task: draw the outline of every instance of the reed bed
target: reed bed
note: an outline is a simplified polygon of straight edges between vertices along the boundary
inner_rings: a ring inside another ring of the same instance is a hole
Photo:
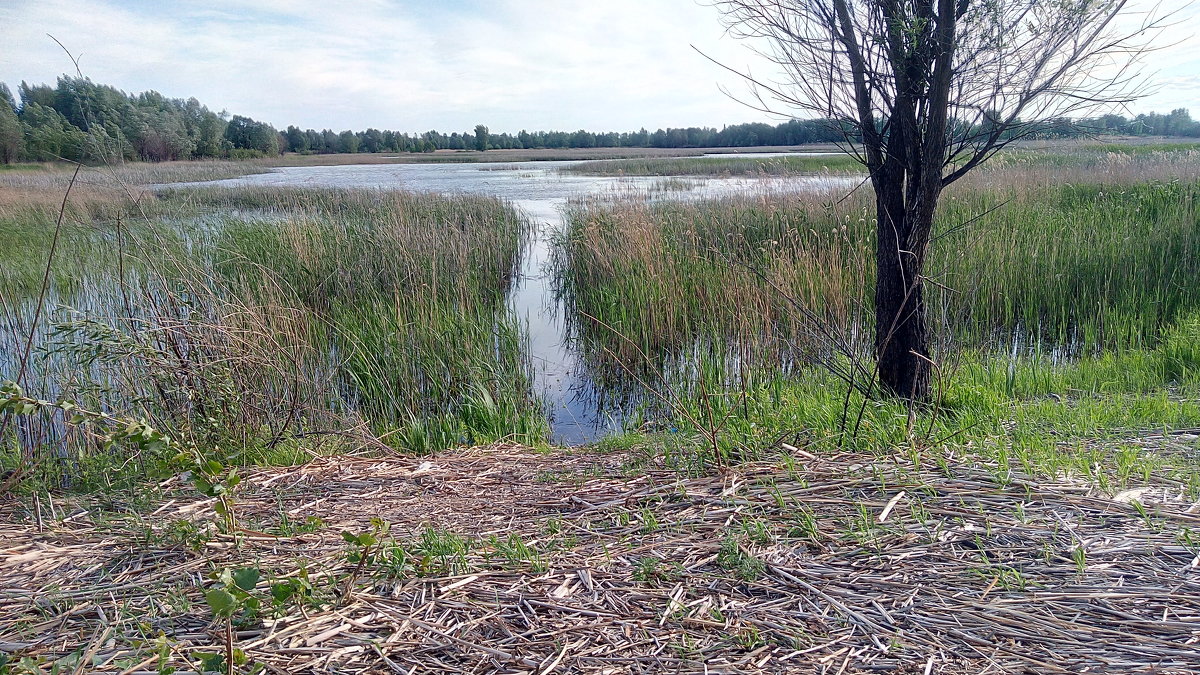
[[[124,162],[110,165],[82,166],[76,179],[77,185],[106,187],[119,190],[125,187],[142,187],[158,184],[217,180],[264,172],[270,170],[259,162],[218,160],[193,160],[187,161],[153,163],[139,162]],[[76,173],[74,165],[64,163],[26,164],[18,169],[0,172],[0,188],[26,188],[40,190],[62,190]]]
[[[237,462],[290,461],[317,437],[342,439],[346,448],[390,446],[418,452],[509,437],[536,443],[546,436],[546,423],[530,393],[519,328],[508,318],[503,299],[523,245],[527,225],[514,209],[495,199],[378,192],[206,188],[165,190],[67,211],[26,388],[48,399],[65,398],[150,419],[177,438],[202,448],[218,448]],[[55,211],[36,204],[0,213],[0,237],[17,245],[0,253],[4,302],[2,376],[15,379],[41,285],[43,263],[53,235]],[[25,447],[39,447],[63,460],[43,467],[54,484],[60,474],[105,483],[130,457],[99,458],[86,436],[70,436],[53,416],[6,428]],[[138,458],[139,472],[161,470],[156,458]]]
[[[284,304],[301,306],[312,312],[341,362],[341,387],[360,413],[373,421],[379,434],[392,434],[405,449],[423,451],[460,443],[516,436],[529,443],[543,437],[545,423],[538,421],[522,358],[522,339],[503,302],[521,250],[526,224],[513,210],[495,199],[392,193],[296,190],[259,192],[241,189],[202,195],[204,203],[242,209],[277,203],[291,204],[285,219],[227,222],[218,228],[216,272],[249,295],[284,296]],[[262,270],[271,272],[265,284]]]
[[[1011,154],[953,188],[942,198],[928,272],[927,302],[942,345],[1008,351],[1016,341],[1022,351],[1058,351],[1070,355],[1095,354],[1106,350],[1153,346],[1178,317],[1200,308],[1200,295],[1193,283],[1200,257],[1196,200],[1200,187],[1195,151],[1103,153],[1064,169],[1036,156]],[[581,332],[621,358],[636,358],[639,350],[655,355],[686,353],[699,340],[745,348],[747,343],[776,365],[811,347],[815,335],[831,331],[868,357],[873,284],[874,229],[870,191],[864,187],[852,193],[772,194],[699,203],[629,203],[580,205],[573,210],[558,269],[562,292],[580,318]]]
[[[581,162],[563,167],[560,172],[598,176],[780,176],[834,172],[845,173],[862,173],[861,165],[850,156],[841,154],[821,155],[806,155],[800,154],[775,157],[763,157],[743,158],[734,156],[671,158],[639,158]]]
[[[959,456],[943,467],[875,454],[809,455],[803,449],[717,475],[687,477],[641,454],[533,453],[515,446],[490,446],[416,459],[327,458],[299,467],[250,470],[238,506],[247,527],[229,536],[209,530],[213,502],[178,493],[175,479],[160,486],[167,494],[137,517],[109,515],[80,504],[46,501],[5,507],[0,584],[0,647],[15,664],[116,673],[196,672],[199,654],[240,648],[248,662],[274,672],[680,672],[769,673],[1190,672],[1200,660],[1200,586],[1195,577],[1200,516],[1172,479],[1156,475],[1117,495],[1070,476],[1049,480],[1012,471],[1000,482],[993,468]],[[266,597],[262,612],[240,620],[228,637],[203,601],[221,571],[247,566],[263,571],[251,593]],[[358,564],[340,531],[378,530],[384,520],[392,525],[365,566]],[[307,582],[310,593],[272,605],[268,586]]]
[[[88,216],[96,209],[104,209],[109,216],[119,212],[130,203],[149,204],[149,185],[217,180],[270,171],[269,167],[260,163],[214,160],[154,163],[121,163],[113,165],[81,166],[77,175],[74,166],[62,163],[30,164],[14,170],[0,171],[0,214],[25,213],[31,209],[57,211],[69,184],[72,188],[68,207],[72,213]]]

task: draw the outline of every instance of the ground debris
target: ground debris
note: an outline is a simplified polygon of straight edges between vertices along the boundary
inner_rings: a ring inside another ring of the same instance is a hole
[[[1040,480],[964,461],[939,465],[853,454],[741,465],[720,475],[686,476],[650,461],[632,470],[624,455],[493,446],[418,458],[324,458],[299,467],[250,470],[237,503],[242,536],[216,535],[189,545],[166,534],[179,524],[212,520],[212,503],[183,493],[147,514],[115,523],[92,514],[38,519],[27,516],[29,505],[8,504],[0,518],[0,651],[43,664],[84,656],[90,672],[159,672],[161,668],[195,669],[195,652],[219,650],[222,632],[202,600],[214,570],[248,565],[265,570],[265,581],[296,578],[301,567],[326,595],[238,627],[237,646],[269,672],[413,673],[888,672],[930,673],[1035,672],[1194,672],[1200,662],[1200,517],[1183,491],[1165,481],[1144,494],[1154,500],[1115,499],[1081,482]],[[391,522],[392,558],[366,565],[357,579],[340,532],[364,530],[372,517]],[[282,522],[310,524],[309,531],[281,530]],[[335,591],[350,577],[353,588],[340,601]]]

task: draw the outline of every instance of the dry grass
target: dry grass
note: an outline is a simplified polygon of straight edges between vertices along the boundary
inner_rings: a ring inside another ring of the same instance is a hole
[[[124,163],[112,166],[82,166],[76,178],[74,165],[65,163],[44,163],[0,172],[0,217],[28,209],[57,210],[61,205],[68,186],[75,177],[70,193],[70,204],[80,213],[93,213],[102,208],[114,210],[130,202],[140,202],[148,197],[148,185],[156,184],[215,180],[268,171],[267,167],[256,163],[212,160],[153,163]]]
[[[95,672],[150,673],[167,666],[191,669],[190,653],[220,646],[219,633],[200,597],[212,570],[253,564],[280,580],[305,567],[318,590],[316,601],[237,631],[236,644],[270,672],[601,672],[605,673],[912,672],[1191,672],[1200,660],[1200,584],[1196,572],[1196,507],[1165,477],[1113,499],[1078,481],[1046,482],[957,459],[917,466],[909,459],[848,455],[813,458],[802,451],[782,461],[741,466],[721,476],[687,477],[639,454],[536,453],[500,446],[450,452],[428,459],[330,458],[299,467],[255,470],[238,505],[246,527],[238,543],[218,535],[195,552],[164,536],[174,522],[212,520],[212,503],[178,493],[143,517],[104,522],[76,505],[7,506],[0,529],[0,648],[47,664],[72,652],[86,652]],[[388,574],[384,563],[367,564],[344,601],[336,598],[352,571],[339,530],[363,530],[372,516],[389,520],[397,547],[408,549],[412,566]],[[310,534],[268,535],[284,514],[289,518],[322,517],[325,526]],[[462,555],[441,567],[420,541],[463,541]],[[162,634],[169,646],[161,660],[154,654],[153,639]],[[521,541],[525,555],[513,557],[505,542]]]

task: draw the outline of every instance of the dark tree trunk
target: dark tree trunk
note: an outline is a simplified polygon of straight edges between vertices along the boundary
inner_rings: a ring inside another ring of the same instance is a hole
[[[929,228],[924,224],[925,214],[906,212],[902,189],[894,186],[880,186],[877,192],[877,274],[875,300],[876,337],[875,344],[879,384],[886,393],[912,401],[922,401],[929,397],[931,364],[928,348],[926,314],[921,275]]]
[[[926,313],[922,285],[924,256],[929,245],[934,212],[942,189],[947,147],[948,100],[953,74],[956,23],[967,5],[954,0],[907,4],[881,0],[878,7],[885,27],[883,35],[894,91],[882,129],[876,125],[873,91],[878,79],[867,76],[876,65],[864,59],[847,0],[834,0],[830,21],[845,50],[850,67],[864,159],[876,196],[877,235],[875,312],[877,376],[883,392],[914,402],[929,399],[932,365],[928,348]]]

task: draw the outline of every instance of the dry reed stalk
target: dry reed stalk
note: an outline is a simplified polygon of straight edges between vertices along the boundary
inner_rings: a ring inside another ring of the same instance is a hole
[[[930,663],[937,673],[1020,672],[1189,672],[1200,660],[1200,595],[1195,548],[1176,539],[1200,524],[1200,515],[1169,478],[1156,479],[1137,494],[1153,520],[1083,482],[1038,480],[1011,472],[999,483],[993,468],[959,460],[941,470],[915,469],[899,460],[850,454],[809,459],[789,475],[774,462],[739,466],[721,476],[688,478],[650,464],[636,476],[621,469],[631,457],[577,453],[540,454],[501,445],[446,453],[429,459],[325,458],[301,467],[252,470],[239,509],[259,531],[280,513],[325,518],[324,530],[278,537],[246,532],[239,547],[219,536],[197,553],[100,524],[76,505],[41,534],[10,504],[2,527],[0,649],[50,659],[95,645],[95,672],[148,671],[143,636],[163,633],[172,645],[170,665],[187,669],[186,654],[216,644],[218,628],[200,608],[199,595],[207,570],[253,564],[284,578],[304,565],[314,580],[334,587],[351,572],[338,531],[363,527],[371,516],[391,520],[395,537],[411,546],[426,528],[456,532],[474,541],[462,570],[388,579],[368,567],[343,605],[327,604],[239,630],[236,644],[273,672],[665,672],[920,672]],[[211,503],[180,495],[143,518],[158,532],[173,520],[210,518]],[[490,537],[517,536],[541,552],[544,568],[498,558]],[[756,560],[746,575],[734,567],[737,560]],[[571,483],[571,490],[547,480],[547,471]],[[110,639],[98,645],[91,637],[107,631]],[[1083,565],[1072,551],[1087,551]]]

